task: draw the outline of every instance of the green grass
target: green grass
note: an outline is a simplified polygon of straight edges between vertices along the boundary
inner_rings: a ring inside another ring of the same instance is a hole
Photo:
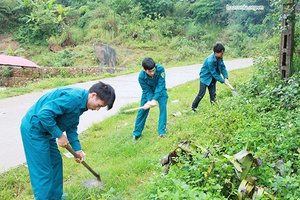
[[[178,199],[187,195],[199,195],[202,191],[203,199],[220,199],[222,184],[229,180],[232,185],[232,191],[227,191],[232,195],[237,193],[240,182],[236,177],[232,165],[222,159],[223,155],[233,155],[244,149],[250,152],[254,158],[260,158],[264,164],[259,167],[252,167],[248,175],[258,177],[257,186],[266,186],[266,191],[273,195],[277,195],[279,199],[295,199],[300,192],[297,171],[300,165],[299,160],[299,114],[299,107],[294,110],[276,109],[266,112],[260,110],[265,108],[266,99],[259,97],[250,98],[244,89],[249,87],[247,82],[256,68],[250,67],[243,69],[230,71],[231,82],[239,93],[238,97],[232,96],[231,90],[223,84],[217,83],[217,104],[211,107],[208,93],[201,102],[197,113],[190,113],[191,104],[199,88],[198,80],[188,82],[179,86],[169,89],[167,138],[159,138],[157,132],[158,109],[153,108],[150,113],[141,138],[135,142],[131,140],[135,119],[137,113],[117,114],[99,123],[95,124],[79,136],[83,149],[86,154],[85,160],[101,177],[106,186],[104,190],[100,188],[88,189],[82,186],[83,182],[94,177],[85,167],[77,163],[71,158],[63,156],[64,164],[64,192],[69,194],[69,200],[85,199],[89,200],[100,199],[158,199]],[[200,165],[172,166],[168,175],[163,175],[165,167],[160,166],[160,160],[184,140],[191,140],[193,144],[212,149],[216,155],[212,156],[214,167],[207,183],[201,187],[194,182],[203,179],[203,175],[210,164],[210,160],[203,159],[201,155],[195,159]],[[0,178],[0,199],[33,199],[33,197],[26,166],[21,166],[3,173]],[[284,158],[285,176],[278,176],[274,167],[277,161]],[[182,116],[173,116],[174,112],[180,112]],[[138,107],[138,102],[127,107]],[[65,149],[60,148],[61,152],[66,153]],[[189,174],[191,170],[196,174]]]
[[[213,144],[219,138],[208,137],[215,124],[221,123],[217,118],[219,107],[210,105],[208,94],[204,97],[199,106],[199,113],[195,114],[190,113],[190,105],[198,91],[199,81],[192,81],[185,84],[172,88],[168,90],[169,95],[168,112],[167,138],[158,138],[157,131],[158,109],[153,108],[150,113],[142,136],[138,141],[134,142],[131,140],[136,114],[137,113],[118,114],[107,119],[100,123],[94,125],[80,135],[82,146],[86,154],[86,161],[95,171],[100,173],[102,179],[106,186],[103,191],[98,188],[90,190],[81,186],[81,182],[94,177],[83,165],[77,163],[72,159],[63,156],[64,162],[64,192],[69,193],[69,199],[140,199],[148,187],[149,178],[156,176],[162,173],[164,169],[159,164],[161,158],[167,154],[183,140],[190,139],[194,137],[202,137],[201,142],[206,145]],[[19,168],[13,169],[6,172],[1,175],[0,182],[1,188],[0,199],[32,199],[33,197],[26,166],[20,166]],[[239,82],[244,82],[251,75],[252,68],[230,71],[231,83],[234,85]],[[222,84],[217,84],[217,97],[219,101],[231,101],[233,97],[229,88]],[[211,130],[201,130],[204,132],[195,132],[204,121],[212,125]],[[173,113],[180,111],[183,116],[174,117]],[[216,134],[215,137],[223,137],[222,135]],[[67,150],[61,149],[63,153]],[[238,117],[232,113],[233,117]],[[179,101],[172,102],[174,99]]]

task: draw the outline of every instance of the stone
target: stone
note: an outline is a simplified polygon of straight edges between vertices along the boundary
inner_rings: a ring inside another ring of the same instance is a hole
[[[111,47],[109,45],[97,42],[93,45],[94,47],[94,51],[97,58],[100,63],[108,67],[115,67],[117,63],[117,55],[115,50]]]

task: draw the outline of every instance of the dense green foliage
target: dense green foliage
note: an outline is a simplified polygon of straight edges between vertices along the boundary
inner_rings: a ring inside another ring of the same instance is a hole
[[[212,45],[217,41],[223,42],[226,46],[229,57],[240,57],[261,56],[265,52],[259,46],[265,43],[267,49],[278,49],[279,40],[271,40],[277,43],[267,43],[273,37],[278,38],[279,32],[278,26],[281,22],[280,15],[282,2],[278,0],[267,1],[263,0],[240,1],[230,0],[213,1],[205,0],[168,0],[164,1],[150,0],[115,0],[111,1],[101,0],[87,0],[83,1],[75,0],[40,0],[36,1],[28,0],[20,0],[12,4],[5,0],[0,0],[1,4],[0,10],[1,22],[3,27],[0,32],[13,33],[13,38],[21,42],[21,47],[27,50],[18,54],[34,61],[41,66],[89,66],[98,64],[95,58],[92,43],[99,42],[109,44],[117,50],[120,65],[126,60],[126,67],[130,68],[136,64],[136,59],[129,58],[128,54],[122,53],[128,49],[132,51],[143,49],[143,53],[140,57],[151,54],[157,60],[164,64],[186,60],[195,60],[199,54],[206,54],[211,51]],[[230,6],[262,6],[264,10],[230,10]],[[62,54],[57,55],[56,53],[64,50],[72,53],[74,62],[64,62],[70,57],[66,54],[62,59]],[[161,58],[155,52],[164,51],[165,47],[170,50],[170,55],[165,55]],[[56,60],[62,60],[61,64]]]
[[[299,73],[295,74],[290,80],[286,81],[279,80],[278,73],[274,71],[274,63],[270,60],[263,60],[258,63],[251,79],[239,86],[241,96],[230,99],[221,99],[216,108],[207,113],[200,109],[201,119],[193,120],[189,117],[182,119],[175,129],[187,132],[188,138],[195,144],[202,146],[211,152],[210,158],[205,158],[203,152],[194,152],[192,163],[189,157],[183,157],[179,165],[171,167],[170,172],[162,178],[158,176],[152,179],[145,198],[156,199],[235,199],[241,182],[236,175],[232,164],[223,155],[233,155],[244,149],[252,153],[256,158],[260,158],[264,164],[260,166],[253,166],[248,175],[258,178],[257,186],[265,187],[266,194],[260,199],[268,199],[272,196],[278,199],[296,199],[300,196],[299,181],[300,154],[299,141],[300,124],[299,108],[300,80]],[[282,160],[284,165],[280,166],[281,175],[276,167]],[[214,168],[209,172],[211,164]]]
[[[193,114],[187,112],[199,86],[199,81],[193,81],[169,90],[170,101],[179,99],[179,103],[169,103],[168,137],[160,140],[154,136],[157,119],[157,110],[151,111],[144,134],[140,141],[134,144],[130,141],[135,114],[123,115],[119,114],[95,125],[81,135],[82,146],[87,154],[88,161],[99,171],[107,187],[102,191],[97,189],[87,190],[80,185],[83,180],[91,176],[82,166],[64,158],[64,186],[71,199],[236,199],[240,182],[235,173],[232,165],[223,155],[233,155],[244,149],[252,153],[254,157],[262,160],[262,165],[252,167],[248,174],[258,178],[256,185],[264,187],[267,193],[279,199],[297,199],[300,195],[299,169],[300,165],[299,111],[300,75],[300,32],[299,25],[295,26],[295,49],[293,67],[294,76],[287,80],[281,80],[278,73],[277,58],[281,28],[281,1],[273,0],[269,1],[257,0],[246,1],[226,0],[217,1],[201,0],[178,1],[136,0],[63,0],[41,1],[21,0],[15,2],[0,0],[0,21],[5,31],[14,32],[14,38],[21,41],[21,45],[26,51],[19,53],[45,66],[83,66],[96,65],[92,44],[96,42],[108,43],[116,48],[120,56],[119,64],[126,63],[126,67],[136,70],[140,68],[140,61],[146,55],[151,55],[158,62],[168,66],[173,66],[178,63],[197,62],[210,51],[213,44],[217,41],[224,42],[226,49],[226,57],[273,57],[269,59],[260,58],[254,68],[230,72],[230,81],[238,90],[240,96],[232,97],[230,91],[222,85],[218,85],[218,104],[212,107],[206,96],[201,103],[199,113]],[[25,166],[1,174],[0,183],[0,199],[32,199],[32,192]],[[169,174],[163,174],[163,168],[159,167],[159,160],[173,149],[184,139],[211,151],[210,157],[204,157],[202,152],[193,152],[193,159],[182,156],[180,164],[171,166]],[[265,9],[261,11],[226,11],[226,5],[263,5]],[[55,81],[50,80],[40,88],[55,87]],[[71,82],[64,78],[56,78],[61,85]],[[135,56],[122,53],[125,48],[131,50]],[[183,116],[175,117],[171,114],[179,110]],[[60,47],[60,51],[54,52],[53,47]],[[283,163],[278,171],[278,161]],[[294,20],[299,22],[299,13]],[[269,199],[268,194],[260,199]],[[10,73],[8,68],[5,74]]]
[[[252,153],[254,157],[262,159],[262,166],[252,166],[248,175],[259,178],[256,185],[264,188],[269,195],[274,196],[278,199],[296,199],[300,195],[299,182],[300,153],[299,142],[300,121],[299,117],[299,74],[295,74],[289,81],[281,81],[278,76],[269,74],[277,66],[269,60],[261,60],[255,67],[241,70],[230,71],[231,82],[237,89],[239,96],[232,97],[231,91],[223,85],[218,84],[218,104],[210,106],[208,94],[201,103],[197,114],[188,112],[194,96],[198,90],[199,84],[197,80],[169,89],[168,120],[168,137],[161,139],[156,136],[156,126],[158,113],[157,109],[152,109],[142,138],[135,143],[131,142],[131,136],[136,113],[128,114],[118,114],[100,123],[94,125],[80,136],[82,146],[87,155],[86,160],[96,171],[100,172],[102,180],[106,183],[106,188],[102,190],[98,188],[90,190],[81,186],[82,182],[92,177],[90,173],[71,159],[64,157],[64,191],[69,194],[69,199],[232,199],[236,199],[237,192],[240,182],[235,173],[233,166],[224,156],[233,155],[244,149]],[[7,199],[32,199],[32,192],[26,167],[21,166],[1,174],[0,183],[0,198]],[[195,145],[201,146],[210,152],[209,157],[205,156],[202,151],[194,151],[192,160],[181,157],[181,164],[171,166],[168,175],[163,174],[164,168],[159,165],[160,159],[174,149],[183,140],[190,140]],[[280,175],[276,166],[279,161],[283,163],[280,167]],[[179,111],[183,114],[180,116],[172,116]],[[269,199],[267,194],[260,199]]]

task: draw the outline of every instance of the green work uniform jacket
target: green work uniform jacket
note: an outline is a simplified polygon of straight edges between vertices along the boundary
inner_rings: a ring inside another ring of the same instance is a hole
[[[152,78],[146,74],[146,73],[143,69],[140,73],[138,79],[140,85],[142,89],[142,94],[143,98],[146,97],[147,101],[155,100],[159,100],[157,99],[162,96],[167,96],[166,91],[165,72],[164,68],[161,65],[157,64],[155,66],[156,70],[153,78]]]
[[[217,59],[214,53],[213,53],[210,55],[205,59],[202,67],[199,74],[201,82],[208,86],[210,85],[213,79],[213,78],[217,81],[223,83],[226,81],[223,79],[228,79],[228,73],[226,69],[225,65],[222,58],[218,60]],[[221,75],[222,73],[223,77]]]
[[[79,123],[79,118],[84,112],[88,110],[86,106],[88,98],[88,90],[77,88],[66,87],[62,87],[54,90],[44,95],[30,108],[26,114],[23,119],[23,123],[27,123],[30,128],[31,125],[31,130],[41,134],[50,134],[54,138],[59,138],[65,131],[69,141],[71,145],[75,151],[81,150],[81,146],[78,138],[77,127]]]

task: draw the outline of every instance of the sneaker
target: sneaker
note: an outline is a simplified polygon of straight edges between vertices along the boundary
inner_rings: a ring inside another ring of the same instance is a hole
[[[196,109],[194,108],[192,108],[191,112],[194,113],[196,113]]]
[[[141,136],[137,136],[133,135],[132,140],[135,141],[139,139],[140,137]]]
[[[163,138],[166,137],[166,134],[159,134],[159,137]]]

